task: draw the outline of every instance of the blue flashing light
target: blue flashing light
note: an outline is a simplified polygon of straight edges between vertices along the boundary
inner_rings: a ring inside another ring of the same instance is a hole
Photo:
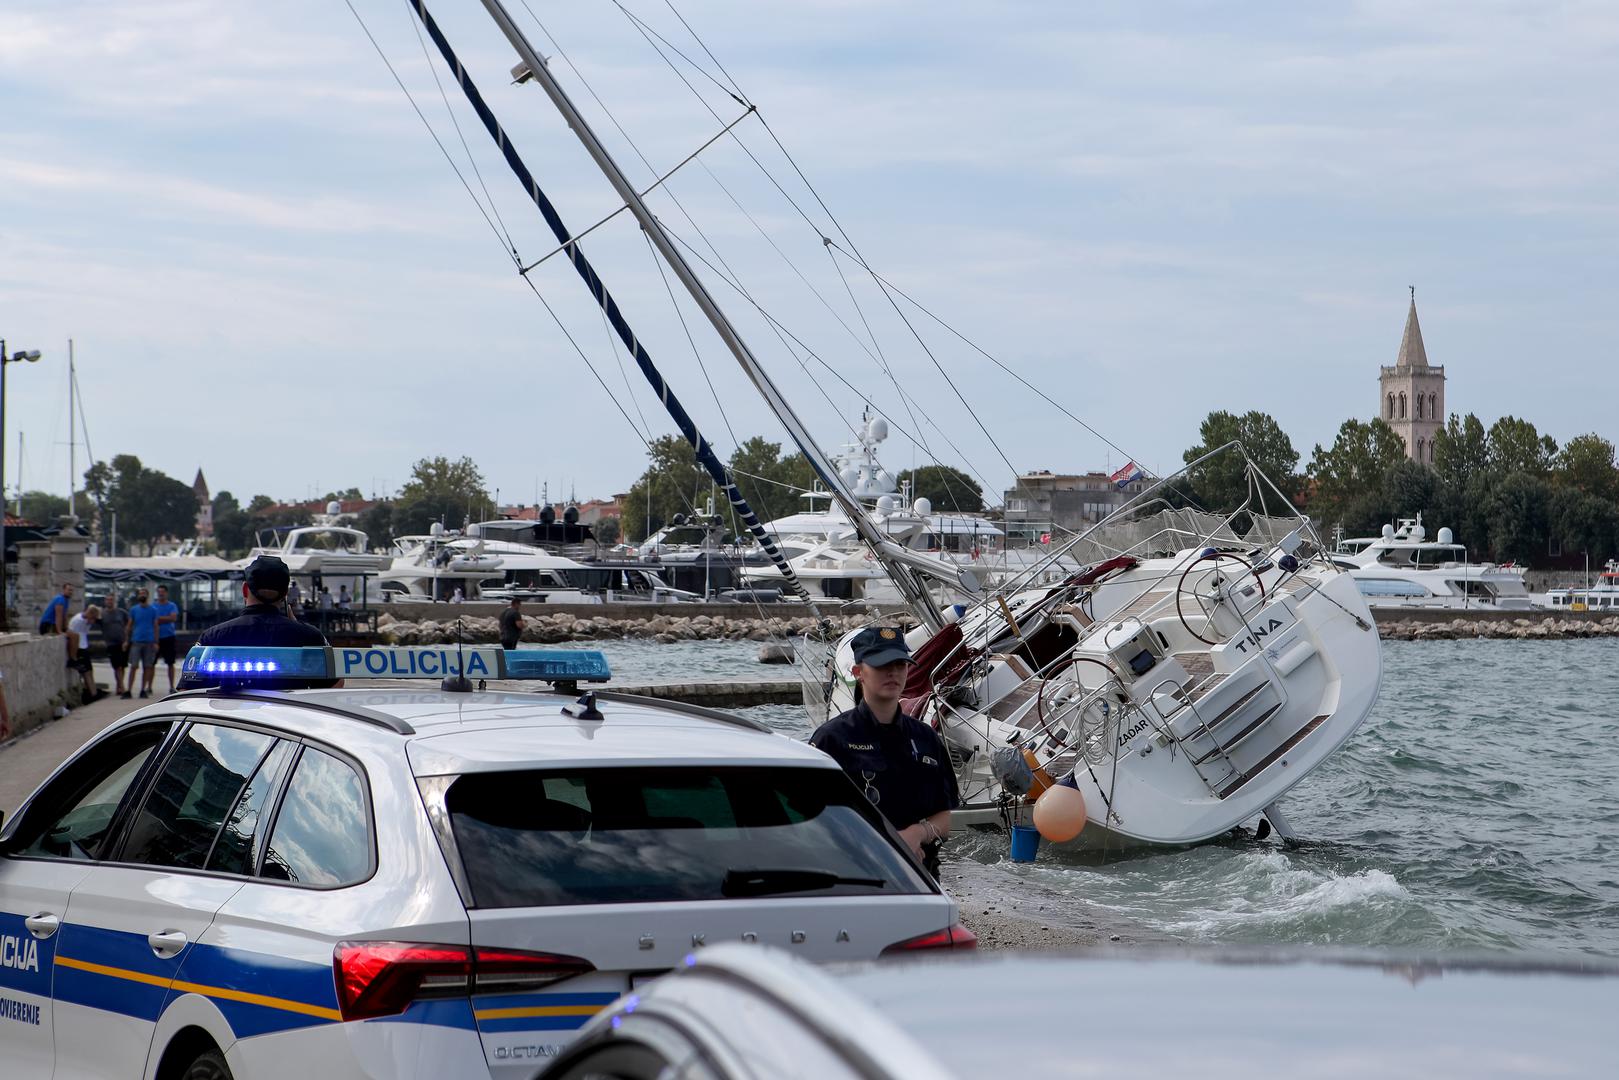
[[[504,651],[505,678],[515,680],[532,680],[590,682],[607,682],[612,675],[604,653],[593,650],[521,649]]]
[[[194,646],[187,654],[182,664],[182,673],[204,680],[254,681],[268,684],[280,679],[321,679],[331,677],[331,657],[325,647],[279,648],[240,646]]]

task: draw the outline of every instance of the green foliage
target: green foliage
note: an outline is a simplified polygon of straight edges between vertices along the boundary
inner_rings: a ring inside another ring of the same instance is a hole
[[[759,435],[743,442],[732,455],[728,464],[738,487],[761,521],[768,521],[803,510],[805,506],[799,495],[813,486],[813,472],[806,458],[799,452],[782,458],[780,443],[770,442]]]
[[[1433,467],[1444,484],[1459,490],[1464,488],[1471,477],[1485,474],[1490,468],[1488,435],[1484,426],[1477,416],[1469,413],[1464,419],[1453,413],[1442,428],[1435,434],[1433,445]]]
[[[492,501],[480,470],[471,459],[464,457],[454,461],[441,456],[418,460],[413,466],[411,479],[405,484],[393,509],[393,525],[399,534],[427,533],[434,521],[443,521],[448,528],[460,528],[464,522],[492,512]]]
[[[133,544],[144,543],[149,555],[158,539],[185,539],[194,535],[197,510],[196,496],[189,485],[143,465],[135,455],[117,455],[109,462],[95,462],[85,474],[86,490],[101,510],[104,530],[109,531],[111,515],[116,514],[119,541]]]
[[[1403,441],[1381,418],[1367,422],[1351,419],[1342,425],[1330,450],[1316,444],[1306,473],[1315,488],[1310,501],[1310,516],[1324,528],[1338,522],[1351,534],[1375,531],[1386,519],[1383,502],[1385,477],[1393,467],[1406,460]]]
[[[927,498],[937,511],[976,513],[985,510],[981,486],[970,476],[961,470],[945,465],[925,465],[912,470],[903,470],[897,478],[902,488],[908,481],[911,485],[912,499]]]
[[[1289,438],[1272,417],[1259,411],[1250,411],[1240,416],[1226,411],[1213,411],[1200,424],[1200,443],[1183,453],[1183,461],[1188,464],[1230,442],[1238,442],[1264,475],[1290,500],[1296,495],[1298,455]],[[1229,452],[1218,456],[1192,470],[1189,479],[1194,500],[1205,510],[1230,513],[1247,500],[1250,493],[1247,463],[1240,454]],[[1274,499],[1274,493],[1265,491],[1266,499]]]
[[[388,548],[396,536],[406,534],[404,530],[395,531],[395,512],[393,503],[386,501],[380,501],[359,514],[355,526],[367,534],[368,542],[375,548]]]
[[[631,488],[626,503],[622,525],[625,535],[641,540],[664,526],[677,514],[689,514],[704,508],[712,483],[708,473],[697,464],[693,448],[682,437],[667,435],[652,441],[648,453],[651,464]]]
[[[213,517],[216,522],[223,516],[240,511],[242,509],[236,498],[227,490],[222,490],[213,497],[211,504]]]
[[[1496,488],[1491,499],[1489,511],[1489,544],[1496,560],[1521,562],[1527,565],[1546,557],[1551,523],[1551,486],[1544,478],[1525,472],[1516,472],[1504,479]]]
[[[1599,499],[1612,500],[1619,492],[1619,470],[1616,470],[1614,445],[1610,441],[1591,432],[1570,439],[1555,459],[1556,479],[1559,484]]]
[[[1543,477],[1549,472],[1557,452],[1557,443],[1549,436],[1541,436],[1531,422],[1510,416],[1499,418],[1490,428],[1488,435],[1488,454],[1490,470],[1499,478],[1520,472]]]
[[[620,521],[617,517],[603,517],[595,524],[593,531],[598,543],[608,547],[618,543],[621,534]]]
[[[19,500],[19,516],[24,520],[41,525],[49,525],[68,512],[68,499],[43,491],[34,490],[23,493]]]
[[[356,486],[341,491],[329,492],[320,498],[322,503],[334,501],[344,502],[353,501],[363,501],[366,497]]]

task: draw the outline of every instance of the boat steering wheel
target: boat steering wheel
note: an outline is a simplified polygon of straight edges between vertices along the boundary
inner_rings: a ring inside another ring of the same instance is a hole
[[[1176,603],[1177,615],[1183,627],[1194,637],[1205,644],[1213,646],[1220,642],[1204,637],[1192,628],[1187,621],[1183,608],[1183,597],[1186,592],[1186,579],[1201,562],[1228,559],[1236,561],[1252,574],[1259,588],[1262,601],[1266,597],[1265,587],[1258,571],[1249,560],[1238,554],[1227,552],[1210,551],[1204,553],[1190,563],[1182,573],[1176,587]],[[1190,590],[1202,608],[1202,596],[1194,589]]]

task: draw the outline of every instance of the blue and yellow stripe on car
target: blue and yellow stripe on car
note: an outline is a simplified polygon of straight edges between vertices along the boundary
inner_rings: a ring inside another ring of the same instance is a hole
[[[569,1030],[578,1028],[618,998],[619,994],[610,992],[577,993],[544,992],[515,995],[496,995],[477,997],[473,1003],[473,1013],[480,1031],[487,1033],[541,1030]]]

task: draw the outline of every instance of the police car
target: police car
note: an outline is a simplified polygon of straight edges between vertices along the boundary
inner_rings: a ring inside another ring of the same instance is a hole
[[[818,961],[970,946],[955,909],[831,759],[744,718],[605,691],[575,699],[574,683],[607,675],[599,653],[455,649],[193,649],[183,671],[227,685],[176,694],[121,719],[60,766],[0,833],[0,1076],[137,1077],[159,1080],[289,1077],[533,1077],[595,1012],[712,942],[760,942]],[[518,678],[544,679],[569,692],[456,688]],[[347,680],[343,689],[273,690],[335,675]],[[407,673],[448,677],[445,687],[398,682]]]

